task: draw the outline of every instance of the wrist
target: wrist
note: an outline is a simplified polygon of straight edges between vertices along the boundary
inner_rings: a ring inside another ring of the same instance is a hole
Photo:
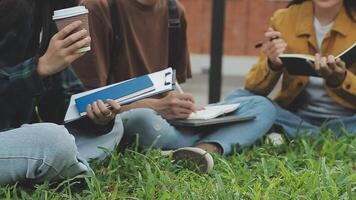
[[[37,68],[37,73],[38,73],[40,77],[46,77],[50,75],[49,71],[47,69],[48,65],[45,57],[43,56],[39,58]]]
[[[282,70],[283,66],[283,64],[275,61],[273,61],[270,59],[268,59],[268,66],[271,70],[275,71],[279,71]]]
[[[147,107],[157,112],[158,112],[158,108],[157,110],[159,102],[161,99],[145,99],[144,101],[145,107]]]

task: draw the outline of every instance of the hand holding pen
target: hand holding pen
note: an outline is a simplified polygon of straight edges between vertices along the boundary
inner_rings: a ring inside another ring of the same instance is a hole
[[[280,54],[284,53],[285,50],[287,46],[287,44],[281,37],[281,33],[272,29],[273,28],[269,28],[265,34],[265,37],[263,43],[260,43],[255,46],[257,48],[262,47],[262,50],[269,60],[273,66],[269,66],[275,69],[280,69],[283,67],[283,63],[279,57]]]

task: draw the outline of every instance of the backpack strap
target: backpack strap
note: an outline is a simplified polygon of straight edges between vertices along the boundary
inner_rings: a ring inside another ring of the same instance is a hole
[[[170,68],[171,66],[174,70],[175,69],[177,68],[176,64],[177,56],[177,51],[179,43],[178,38],[179,32],[181,29],[181,23],[177,4],[176,0],[168,0],[168,19],[169,39],[169,44],[168,42],[169,48],[169,54],[168,63]]]
[[[119,12],[117,8],[117,4],[116,0],[108,0],[111,19],[112,28],[112,32],[113,36],[112,41],[110,53],[110,60],[107,80],[107,84],[108,86],[111,82],[112,75],[114,66],[116,65],[118,61],[118,57],[117,53],[119,49],[121,40],[120,38],[119,27]]]

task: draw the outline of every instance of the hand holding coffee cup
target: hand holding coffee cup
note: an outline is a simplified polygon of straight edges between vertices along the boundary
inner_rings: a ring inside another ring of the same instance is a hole
[[[82,26],[82,21],[75,21],[67,26],[61,30],[51,38],[48,49],[44,55],[39,59],[38,66],[37,70],[40,76],[44,77],[52,75],[57,73],[61,71],[74,61],[83,55],[84,55],[84,52],[80,53],[76,52],[80,49],[89,45],[91,40],[88,31],[83,29],[79,31],[74,31],[78,29]]]
[[[82,56],[85,52],[90,50],[90,42],[88,18],[88,10],[83,6],[79,6],[71,8],[55,11],[53,18],[57,25],[59,32],[53,36],[51,40],[48,48],[45,54],[39,59],[38,68],[38,72],[40,76],[44,77],[55,74],[64,69],[75,60]]]
[[[77,6],[75,7],[59,10],[54,11],[53,19],[55,22],[59,31],[61,30],[68,25],[76,21],[81,21],[82,23],[80,27],[73,31],[80,31],[83,29],[87,30],[89,32],[88,14],[88,10],[83,6]],[[80,53],[88,51],[91,49],[90,44],[80,49],[76,52]]]

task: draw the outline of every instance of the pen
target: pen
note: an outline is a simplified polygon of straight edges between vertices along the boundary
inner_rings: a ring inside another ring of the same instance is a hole
[[[263,46],[263,44],[261,41],[259,44],[258,42],[255,46],[255,48],[259,48]],[[270,38],[270,41],[272,41],[276,39],[280,39],[279,38],[278,36],[274,36]]]
[[[175,81],[175,87],[179,92],[179,93],[183,94],[184,92],[180,86],[178,82],[179,81]]]

